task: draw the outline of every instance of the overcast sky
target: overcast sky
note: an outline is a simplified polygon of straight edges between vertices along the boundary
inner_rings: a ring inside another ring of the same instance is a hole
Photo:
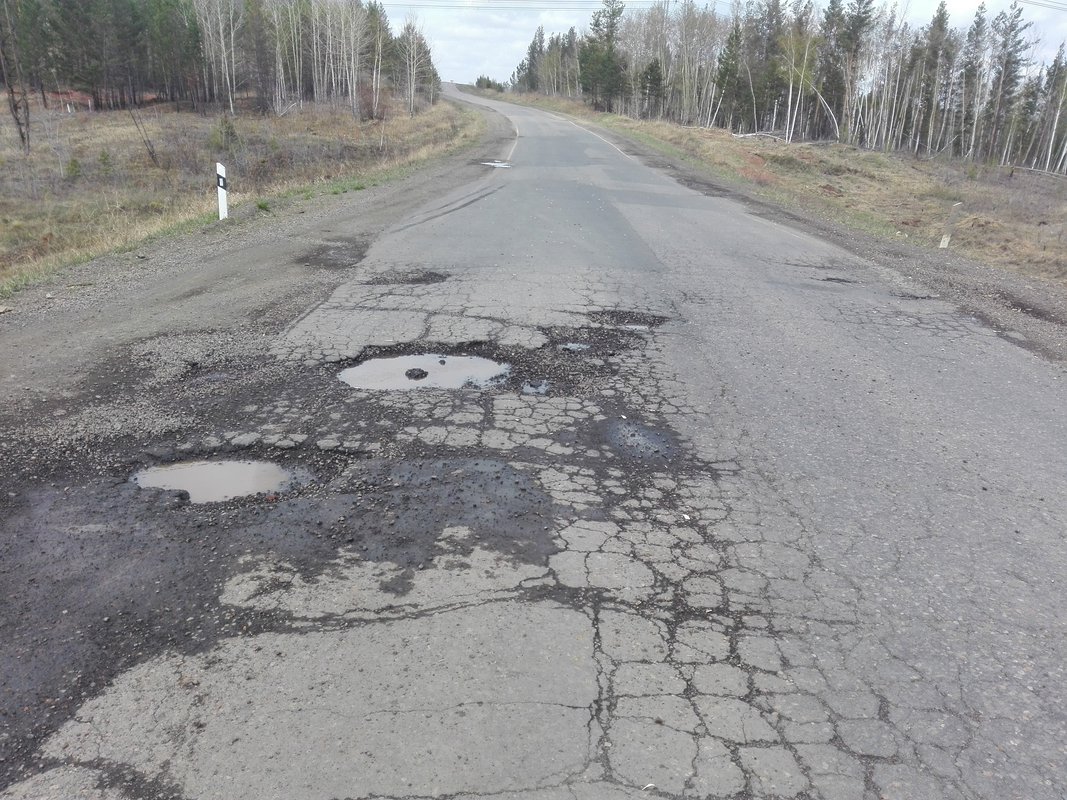
[[[547,34],[566,31],[573,26],[580,32],[586,27],[593,12],[600,4],[592,0],[409,0],[413,5],[385,2],[393,27],[397,30],[409,15],[416,15],[433,49],[433,58],[443,80],[470,83],[484,73],[497,81],[506,81],[522,58],[538,25],[543,25]],[[1042,41],[1034,54],[1038,60],[1050,61],[1059,43],[1067,38],[1067,10],[1054,10],[1027,4],[1023,6],[1024,19],[1034,22],[1029,33]],[[969,26],[980,0],[947,0],[951,23],[956,28]],[[908,19],[919,25],[929,22],[938,0],[902,0],[900,5]],[[989,18],[1010,5],[1010,0],[988,0]],[[627,7],[648,7],[649,0],[630,0]],[[729,4],[721,1],[718,7],[729,10]],[[435,3],[449,6],[434,8]],[[504,5],[516,7],[503,10]]]

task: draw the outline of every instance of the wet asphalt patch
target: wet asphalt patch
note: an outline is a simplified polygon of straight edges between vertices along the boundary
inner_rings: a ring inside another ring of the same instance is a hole
[[[656,428],[627,417],[620,416],[603,422],[598,426],[598,433],[604,443],[621,459],[642,462],[646,464],[668,464],[680,458],[682,450],[675,434],[665,427]]]
[[[467,555],[475,545],[498,552],[525,563],[547,564],[548,556],[556,551],[552,540],[553,502],[529,472],[519,470],[505,461],[492,458],[436,458],[428,456],[395,461],[367,461],[348,490],[357,497],[344,522],[355,547],[367,560],[392,562],[404,568],[418,569],[429,566],[434,556],[438,554],[440,533],[447,528],[465,527],[472,533],[455,552]],[[403,593],[398,586],[393,593]]]
[[[65,408],[119,404],[132,395],[195,412],[194,420],[166,434],[106,431],[63,446],[15,445],[7,449],[21,469],[5,476],[5,486],[19,491],[0,495],[6,535],[0,542],[0,597],[10,598],[0,662],[5,677],[0,696],[0,720],[9,736],[0,741],[0,786],[36,771],[31,756],[41,742],[119,673],[163,652],[197,653],[209,649],[223,638],[302,629],[282,613],[233,608],[220,603],[221,588],[247,558],[282,559],[308,580],[322,573],[342,552],[401,567],[383,588],[402,598],[416,570],[433,565],[442,529],[463,528],[470,534],[454,543],[457,554],[478,546],[529,564],[543,565],[554,551],[553,521],[561,511],[537,480],[537,470],[513,467],[514,458],[540,464],[555,461],[541,450],[520,448],[503,458],[483,457],[480,450],[387,441],[378,453],[319,450],[313,440],[284,451],[261,443],[242,448],[228,443],[188,446],[212,431],[245,430],[277,421],[273,403],[299,409],[300,427],[311,432],[345,420],[378,422],[385,437],[406,426],[427,424],[416,410],[363,397],[337,381],[338,364],[306,369],[265,359],[218,359],[159,375],[122,353],[79,388],[78,399],[56,399]],[[491,403],[490,396],[532,389],[536,396],[578,396],[598,402],[609,422],[582,424],[557,436],[577,447],[572,463],[585,465],[585,448],[599,448],[632,475],[668,464],[674,473],[688,466],[673,434],[602,393],[615,385],[621,352],[645,346],[646,336],[618,327],[545,328],[546,345],[533,350],[476,342],[444,347],[427,343],[367,351],[361,361],[380,356],[419,353],[478,356],[513,366],[503,383],[471,391],[471,402]],[[285,493],[255,495],[198,506],[177,490],[137,488],[128,477],[140,468],[197,458],[221,459],[268,459],[287,469],[307,469],[314,479]],[[662,317],[611,313],[611,324],[658,324]],[[590,457],[589,469],[611,463]]]
[[[0,592],[8,609],[0,666],[4,678],[0,701],[0,786],[28,775],[29,755],[83,703],[104,689],[112,678],[141,661],[165,651],[196,653],[209,648],[222,638],[290,629],[286,619],[272,613],[222,606],[219,601],[220,588],[247,555],[268,554],[283,557],[313,570],[334,556],[343,541],[334,528],[349,504],[343,497],[294,498],[278,505],[263,498],[240,505],[184,503],[176,492],[141,490],[129,482],[98,478],[76,487],[60,486],[34,490],[16,505],[6,501],[1,511],[9,520],[4,529],[20,533],[0,541]]]
[[[356,266],[363,260],[369,247],[369,242],[362,240],[343,240],[329,242],[311,249],[296,259],[296,262],[308,266],[326,269],[348,269]]]

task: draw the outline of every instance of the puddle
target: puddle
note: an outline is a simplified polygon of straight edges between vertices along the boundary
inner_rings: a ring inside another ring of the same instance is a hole
[[[282,491],[293,486],[298,480],[295,474],[271,462],[255,461],[197,461],[146,468],[136,473],[131,480],[143,488],[157,488],[186,491],[192,503],[217,502],[261,493]]]
[[[547,394],[550,389],[550,383],[546,380],[540,380],[538,381],[531,381],[525,382],[521,388],[521,394],[531,396],[542,396]]]
[[[408,390],[426,388],[452,389],[473,388],[484,388],[505,378],[511,371],[510,365],[479,357],[430,354],[422,354],[373,359],[340,372],[337,378],[355,388],[374,390]]]
[[[494,161],[481,162],[482,165],[491,167],[496,168],[508,169],[512,167],[510,163],[497,160],[492,160]]]

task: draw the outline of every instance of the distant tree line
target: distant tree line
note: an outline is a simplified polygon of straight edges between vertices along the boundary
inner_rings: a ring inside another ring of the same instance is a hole
[[[483,75],[477,78],[475,85],[477,88],[484,89],[490,89],[501,92],[504,92],[507,88],[504,84],[494,80],[487,76]]]
[[[382,111],[383,92],[398,94],[411,114],[421,102],[433,102],[441,85],[427,41],[414,20],[406,21],[399,34],[393,34],[383,5],[373,0],[365,5],[359,0],[0,0],[0,75],[10,111],[25,149],[29,147],[29,104],[36,95],[45,106],[62,94],[76,92],[96,109],[121,109],[157,101],[216,106],[235,114],[240,98],[249,98],[257,111],[281,113],[305,102],[345,102],[358,117],[377,117]]]
[[[596,108],[642,118],[661,118],[692,126],[719,126],[737,133],[772,133],[787,140],[832,139],[873,149],[908,151],[924,156],[945,154],[976,161],[1017,164],[1062,173],[1067,171],[1067,62],[1062,44],[1051,64],[1034,65],[1028,23],[1018,3],[992,17],[981,4],[967,28],[951,28],[944,1],[927,24],[918,28],[899,18],[894,7],[874,7],[874,0],[831,0],[820,10],[809,0],[748,0],[729,18],[691,0],[677,0],[626,12],[622,0],[604,0],[584,34],[546,35],[540,27],[510,81],[514,90],[584,98]]]

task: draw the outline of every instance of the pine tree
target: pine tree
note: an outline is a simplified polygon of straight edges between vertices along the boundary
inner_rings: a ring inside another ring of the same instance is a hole
[[[992,31],[995,37],[992,66],[991,93],[986,109],[986,114],[988,121],[987,136],[981,151],[987,157],[1000,158],[1006,132],[1006,122],[1014,104],[1024,69],[1029,63],[1024,54],[1028,46],[1025,35],[1031,24],[1023,21],[1021,8],[1016,0],[1009,9],[997,15],[992,24]]]

